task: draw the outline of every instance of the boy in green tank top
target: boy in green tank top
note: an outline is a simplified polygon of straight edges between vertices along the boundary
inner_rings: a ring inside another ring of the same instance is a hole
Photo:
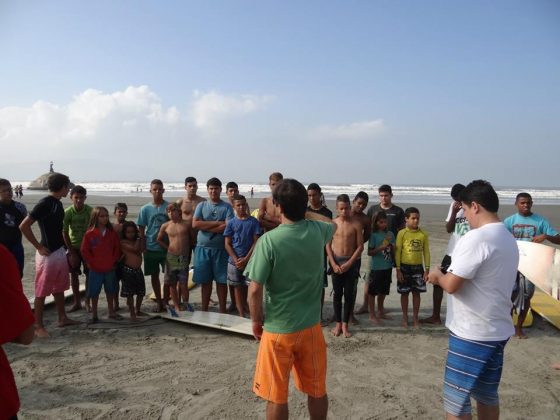
[[[81,267],[86,278],[86,290],[88,282],[88,271],[80,252],[80,248],[83,237],[89,225],[92,208],[85,203],[87,196],[87,191],[83,186],[77,185],[70,190],[70,198],[73,204],[64,210],[63,230],[63,236],[67,251],[73,296],[74,303],[68,312],[73,312],[81,309],[81,301],[79,289],[79,277],[82,273]],[[88,311],[90,306],[89,298],[86,296],[85,306]]]

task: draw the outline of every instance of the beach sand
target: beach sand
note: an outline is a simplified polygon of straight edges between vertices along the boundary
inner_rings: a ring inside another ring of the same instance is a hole
[[[51,307],[44,313],[51,338],[37,339],[29,346],[4,345],[17,381],[22,405],[20,416],[25,419],[44,418],[70,419],[123,418],[197,419],[202,418],[264,418],[265,403],[250,392],[257,345],[252,338],[156,319],[133,324],[126,321],[88,325],[86,313],[82,311],[71,315],[85,322],[77,327],[55,328],[56,311]],[[441,391],[447,343],[447,330],[443,327],[425,327],[417,330],[400,328],[400,303],[394,280],[386,305],[393,319],[381,327],[370,326],[366,315],[357,316],[361,324],[352,328],[354,336],[348,339],[330,335],[331,326],[324,328],[328,349],[328,367],[329,419],[351,419],[441,418],[443,414]],[[533,327],[526,330],[530,338],[526,340],[511,339],[506,348],[504,372],[500,390],[502,419],[545,419],[560,418],[560,372],[551,370],[550,363],[560,361],[560,332],[536,315]],[[444,227],[448,205],[417,205],[421,212],[421,227],[429,233],[432,265],[438,265],[445,253],[448,237]],[[125,201],[129,206],[129,219],[134,220],[145,199],[134,197],[118,197],[88,196],[87,203],[92,206],[105,205],[111,213],[114,202]],[[306,397],[295,389],[290,385],[290,418],[307,418]],[[33,295],[34,249],[24,240],[26,252],[24,287],[28,296]],[[560,226],[560,209],[555,206],[535,206],[534,211],[548,217],[554,226]],[[422,295],[421,317],[431,314],[431,285],[427,293]],[[324,316],[332,315],[332,299],[328,287]],[[26,196],[24,201],[30,210],[40,196]],[[191,291],[191,301],[196,307],[200,300],[200,290]],[[103,297],[100,301],[100,317],[106,318],[106,305]],[[506,216],[514,212],[513,206],[504,206],[499,214]],[[360,281],[357,304],[361,304],[363,285]],[[368,269],[369,261],[364,254],[362,273]],[[250,200],[250,206],[255,209],[258,200]],[[66,208],[70,200],[63,199]]]

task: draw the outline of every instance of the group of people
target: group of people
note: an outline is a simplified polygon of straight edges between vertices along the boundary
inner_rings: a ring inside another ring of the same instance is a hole
[[[412,293],[412,324],[441,323],[440,311],[443,291],[449,293],[446,324],[450,331],[449,353],[446,365],[444,394],[445,408],[449,415],[458,417],[470,414],[470,397],[477,399],[479,412],[494,416],[498,409],[497,385],[500,379],[504,345],[512,334],[525,337],[521,328],[534,288],[517,270],[518,255],[515,239],[560,243],[560,236],[545,219],[531,212],[532,200],[528,193],[519,194],[516,201],[518,212],[501,223],[497,215],[499,200],[492,186],[484,181],[453,185],[446,229],[452,235],[441,267],[430,270],[429,235],[419,226],[420,212],[415,206],[404,210],[392,203],[392,188],[387,184],[378,188],[380,202],[365,212],[370,197],[362,190],[352,199],[344,193],[336,198],[336,218],[326,206],[318,183],[306,186],[275,171],[268,179],[272,195],[262,199],[253,218],[246,200],[233,181],[226,185],[227,202],[221,199],[222,183],[217,177],[207,180],[208,200],[197,194],[198,184],[194,177],[185,178],[185,196],[176,202],[165,201],[163,181],[155,178],[150,184],[151,201],[141,208],[136,223],[127,219],[128,209],[126,203],[116,203],[111,223],[108,208],[85,205],[87,191],[81,186],[70,187],[68,176],[53,172],[48,179],[49,194],[28,213],[21,203],[13,201],[13,191],[9,181],[0,178],[0,236],[2,264],[22,278],[23,269],[22,233],[36,249],[34,321],[27,304],[22,304],[20,323],[0,335],[1,342],[30,342],[34,334],[40,337],[49,336],[42,319],[45,296],[54,295],[60,327],[77,323],[66,315],[63,292],[71,285],[75,299],[68,313],[81,309],[79,275],[86,273],[86,307],[91,313],[91,322],[98,322],[98,297],[105,288],[109,318],[118,319],[119,296],[126,298],[132,320],[142,315],[141,306],[146,290],[143,275],[150,276],[158,311],[167,310],[173,315],[182,310],[193,310],[189,302],[189,266],[193,262],[192,282],[201,286],[201,310],[208,310],[215,281],[220,312],[234,311],[251,317],[254,335],[260,342],[253,391],[268,401],[267,414],[270,418],[286,418],[290,369],[293,365],[297,388],[308,395],[309,410],[312,418],[326,418],[328,403],[326,392],[326,349],[321,325],[327,274],[331,274],[335,328],[332,335],[350,337],[362,255],[366,243],[370,262],[362,305],[355,313],[369,312],[369,319],[377,324],[388,317],[383,303],[390,290],[393,267],[396,271],[397,291],[401,295],[402,326],[408,326],[409,297]],[[419,319],[420,294],[426,291],[426,283],[433,284],[433,313],[428,319]],[[512,298],[519,311],[519,322],[514,330],[511,319]],[[60,200],[70,192],[71,205],[64,210]],[[38,240],[30,227],[37,221],[42,237]],[[280,345],[289,356],[280,358],[273,349]],[[12,294],[21,294],[21,283],[12,285]],[[232,303],[227,309],[228,285]],[[164,273],[164,286],[162,291],[160,273]]]

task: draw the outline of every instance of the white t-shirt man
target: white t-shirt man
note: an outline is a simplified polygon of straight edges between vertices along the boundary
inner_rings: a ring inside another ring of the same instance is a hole
[[[483,341],[499,341],[507,339],[515,333],[510,314],[512,305],[511,300],[511,294],[515,280],[519,257],[519,252],[514,238],[501,222],[486,224],[465,234],[457,244],[453,252],[452,262],[448,272],[465,279],[463,286],[454,293],[448,295],[446,327],[456,335],[462,338]]]

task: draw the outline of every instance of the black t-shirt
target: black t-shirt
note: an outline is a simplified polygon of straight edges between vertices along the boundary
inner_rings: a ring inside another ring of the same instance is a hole
[[[6,205],[0,204],[0,243],[10,245],[21,242],[22,236],[19,226],[20,224],[27,215],[26,207],[21,203],[12,200],[10,204]]]
[[[405,218],[403,209],[393,204],[389,209],[384,209],[378,204],[369,208],[367,213],[368,217],[373,218],[373,215],[379,211],[384,210],[387,215],[388,228],[396,237],[399,230],[403,228],[405,224]]]
[[[332,219],[332,211],[331,211],[325,206],[324,206],[319,209],[313,209],[309,206],[308,205],[307,210],[321,215],[328,218]]]
[[[60,200],[49,195],[39,201],[30,214],[31,217],[38,222],[41,233],[41,238],[40,243],[44,246],[48,248],[52,253],[64,245],[63,236],[62,234],[63,230],[64,208]]]

